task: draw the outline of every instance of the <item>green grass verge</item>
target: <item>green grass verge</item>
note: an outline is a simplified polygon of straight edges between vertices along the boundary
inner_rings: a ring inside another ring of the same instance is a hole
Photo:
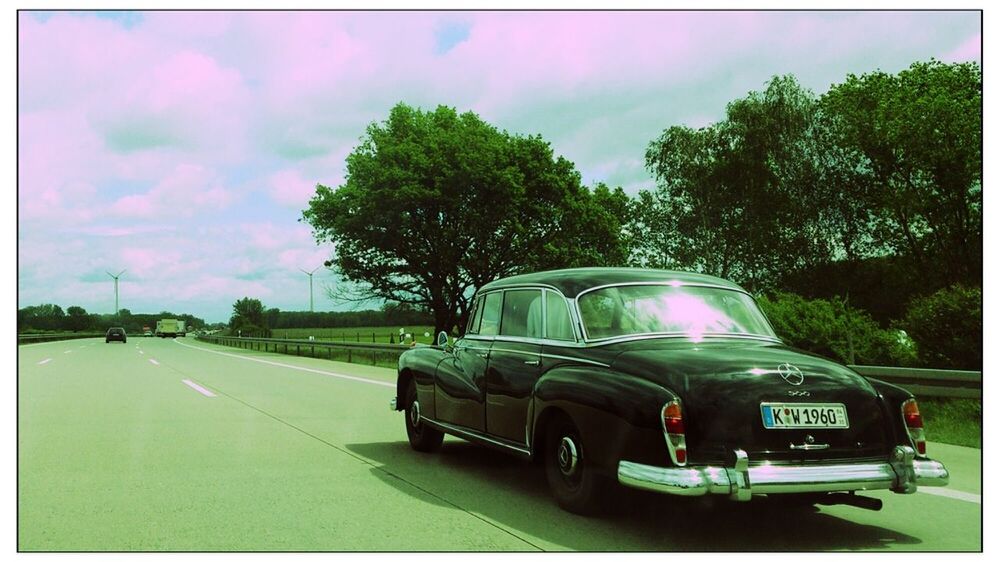
[[[236,342],[230,341],[217,342],[220,345],[294,356],[309,357],[396,369],[398,365],[398,356],[410,347],[400,345],[398,353],[376,350],[334,348],[328,347],[312,347],[308,343],[298,344],[267,344],[260,342],[243,341],[238,345],[231,345]],[[210,338],[208,342],[215,343]]]
[[[312,336],[319,341],[353,342],[372,343],[391,343],[399,343],[399,335],[401,327],[407,333],[412,334],[418,343],[432,344],[434,340],[434,326],[379,326],[373,327],[310,328],[295,328],[273,329],[271,337],[281,339],[307,339]]]
[[[927,437],[930,441],[978,448],[982,448],[982,401],[977,399],[918,397],[918,402],[926,430]]]

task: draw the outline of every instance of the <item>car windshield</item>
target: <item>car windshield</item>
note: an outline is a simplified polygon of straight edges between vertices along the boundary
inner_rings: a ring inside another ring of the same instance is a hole
[[[751,297],[739,291],[721,288],[677,285],[624,285],[604,288],[585,293],[578,300],[580,316],[587,338],[592,340],[634,335],[655,334],[685,335],[695,340],[712,335],[751,335],[776,338],[775,334]]]

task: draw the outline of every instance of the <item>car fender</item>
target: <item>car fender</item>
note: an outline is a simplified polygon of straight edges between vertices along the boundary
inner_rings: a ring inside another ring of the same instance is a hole
[[[891,443],[909,445],[910,441],[902,415],[902,403],[914,397],[911,392],[897,385],[873,378],[865,377],[878,394],[884,415],[888,423],[886,425],[892,433],[886,437],[891,437]]]
[[[653,459],[660,465],[668,458],[659,415],[662,405],[677,397],[673,392],[653,382],[602,367],[576,365],[554,368],[541,376],[534,388],[532,406],[529,410],[528,434],[531,438],[529,445],[534,456],[544,447],[545,427],[551,416],[559,412],[569,417],[580,432],[580,438],[590,461],[612,471],[623,458],[645,461]]]
[[[434,405],[434,389],[436,369],[439,363],[445,358],[445,354],[438,348],[417,348],[408,350],[399,356],[397,371],[396,398],[396,409],[401,410],[405,408],[404,400],[407,387],[411,379],[416,381],[418,394],[422,411],[425,417],[433,418],[435,414]]]

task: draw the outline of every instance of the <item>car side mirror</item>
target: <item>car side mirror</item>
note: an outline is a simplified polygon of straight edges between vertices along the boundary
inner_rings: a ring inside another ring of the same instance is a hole
[[[449,340],[447,333],[444,331],[439,331],[436,342],[438,346],[443,348],[448,346]]]

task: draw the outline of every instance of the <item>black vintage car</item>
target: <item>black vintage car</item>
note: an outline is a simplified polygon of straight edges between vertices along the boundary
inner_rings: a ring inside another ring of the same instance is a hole
[[[439,448],[445,433],[544,463],[547,479],[560,506],[583,514],[600,505],[600,499],[616,482],[631,487],[684,496],[719,494],[741,502],[761,493],[795,503],[847,504],[878,510],[880,500],[856,495],[855,491],[887,489],[904,494],[914,492],[918,485],[945,486],[949,478],[944,465],[928,458],[923,426],[917,405],[909,391],[859,374],[825,358],[788,347],[781,342],[751,296],[736,284],[711,276],[670,271],[590,267],[528,274],[491,282],[477,291],[464,337],[450,343],[442,332],[437,346],[412,349],[400,356],[394,410],[405,410],[406,431],[412,448],[426,452]]]

